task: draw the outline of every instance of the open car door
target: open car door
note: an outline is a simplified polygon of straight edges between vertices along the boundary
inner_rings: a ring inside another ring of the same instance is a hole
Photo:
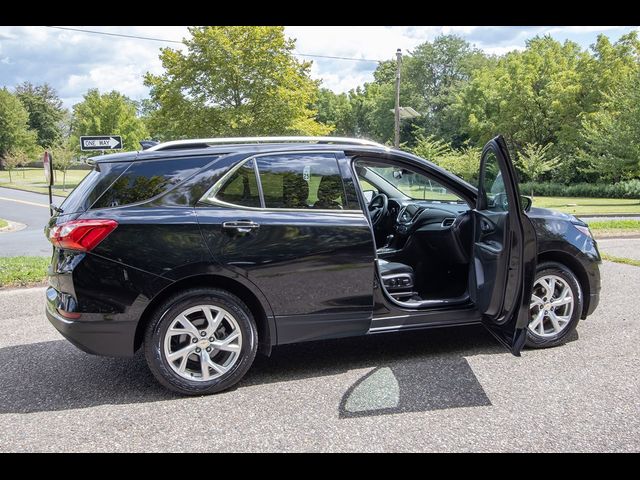
[[[529,308],[535,274],[537,253],[535,229],[522,208],[516,174],[503,138],[499,136],[487,142],[483,150],[480,166],[479,185],[476,207],[472,212],[474,228],[474,238],[469,283],[469,290],[471,298],[482,315],[484,326],[515,355],[519,356],[526,339],[526,329],[530,319]]]

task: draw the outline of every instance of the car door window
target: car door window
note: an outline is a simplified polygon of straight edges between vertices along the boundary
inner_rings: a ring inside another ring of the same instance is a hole
[[[332,154],[284,154],[258,157],[256,160],[261,182],[265,208],[308,209],[345,209],[345,192],[336,157]]]
[[[493,151],[488,151],[483,160],[485,162],[481,182],[483,191],[482,193],[485,197],[486,205],[488,210],[496,212],[501,212],[508,211],[509,207],[509,203],[507,194],[497,157]]]

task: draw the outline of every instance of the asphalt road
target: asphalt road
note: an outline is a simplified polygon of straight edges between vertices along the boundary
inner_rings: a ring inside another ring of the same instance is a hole
[[[0,188],[0,218],[27,225],[22,230],[8,232],[0,232],[0,256],[19,256],[23,255],[36,256],[49,256],[51,252],[51,245],[44,236],[44,226],[49,218],[48,198],[46,195],[6,188]],[[64,198],[55,196],[54,203],[60,204]]]
[[[640,260],[640,239],[636,238],[606,238],[597,240],[600,252],[604,252],[616,256],[629,258],[637,260]]]
[[[481,327],[453,328],[308,343],[277,348],[271,358],[259,357],[246,378],[233,390],[209,397],[181,398],[158,387],[140,355],[130,359],[101,358],[84,354],[65,341],[43,318],[43,289],[0,291],[0,451],[524,451],[640,451],[640,348],[640,306],[637,300],[640,267],[603,263],[603,301],[595,314],[580,324],[576,336],[564,346],[547,350],[527,350],[517,359],[502,349]]]

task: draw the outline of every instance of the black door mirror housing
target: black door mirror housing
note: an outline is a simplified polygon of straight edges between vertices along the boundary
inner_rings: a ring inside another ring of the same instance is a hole
[[[533,201],[532,197],[521,195],[520,200],[521,198],[521,204],[524,212],[528,212],[531,209]]]

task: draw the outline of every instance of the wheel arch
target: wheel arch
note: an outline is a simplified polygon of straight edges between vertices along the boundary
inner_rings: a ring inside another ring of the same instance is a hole
[[[276,329],[273,317],[267,313],[268,305],[266,309],[254,291],[241,282],[225,276],[212,274],[199,274],[176,281],[158,293],[145,308],[137,324],[134,340],[134,352],[140,348],[143,342],[145,329],[153,312],[165,299],[179,291],[197,287],[208,287],[226,290],[240,298],[247,306],[251,312],[256,323],[259,341],[258,351],[266,355],[270,355],[272,345],[276,344]]]
[[[588,275],[586,270],[579,260],[569,253],[561,251],[546,251],[538,254],[537,260],[538,264],[551,261],[562,264],[573,272],[577,278],[582,290],[583,300],[583,305],[580,319],[586,318],[589,307],[590,295],[590,285]]]

